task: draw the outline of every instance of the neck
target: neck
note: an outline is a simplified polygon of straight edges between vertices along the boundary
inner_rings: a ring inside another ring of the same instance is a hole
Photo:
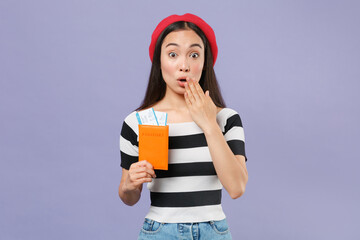
[[[167,109],[171,109],[180,111],[185,110],[187,110],[187,108],[184,96],[183,94],[177,94],[170,90],[167,90],[164,97],[159,103],[158,105],[162,107],[160,108]]]

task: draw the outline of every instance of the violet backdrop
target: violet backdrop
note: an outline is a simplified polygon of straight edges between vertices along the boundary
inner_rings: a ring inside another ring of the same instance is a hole
[[[218,41],[219,53],[215,69],[227,105],[240,113],[245,130],[249,177],[246,194],[234,201],[223,190],[223,205],[234,239],[359,239],[360,193],[359,161],[360,81],[360,2],[347,0],[265,1],[126,1],[104,0],[21,1],[1,0],[0,7],[0,239],[12,240],[23,239],[136,239],[149,205],[149,194],[146,188],[139,203],[131,208],[121,203],[117,192],[121,175],[119,147],[119,136],[123,119],[140,104],[144,94],[150,69],[148,50],[152,31],[160,20],[171,14],[195,13],[213,26]]]

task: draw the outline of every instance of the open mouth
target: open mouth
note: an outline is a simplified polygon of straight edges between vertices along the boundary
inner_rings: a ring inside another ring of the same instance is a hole
[[[178,82],[179,86],[184,87],[185,87],[186,79],[187,78],[182,78],[178,79]]]

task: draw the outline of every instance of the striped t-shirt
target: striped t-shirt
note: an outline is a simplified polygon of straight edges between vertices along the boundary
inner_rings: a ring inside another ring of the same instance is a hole
[[[198,125],[194,122],[186,122],[182,123],[169,123],[169,149],[168,170],[155,170],[156,178],[151,181],[147,186],[150,191],[151,201],[150,209],[146,217],[159,222],[172,223],[198,222],[222,220],[226,217],[221,206],[221,197],[222,185],[218,178],[213,164],[204,133]],[[235,155],[241,155],[245,156],[244,137],[244,133],[240,117],[237,112],[229,108],[223,108],[217,115],[217,122],[230,148]],[[131,164],[138,161],[138,124],[136,116],[136,112],[132,112],[125,119],[122,127],[120,139],[121,167],[129,169]]]

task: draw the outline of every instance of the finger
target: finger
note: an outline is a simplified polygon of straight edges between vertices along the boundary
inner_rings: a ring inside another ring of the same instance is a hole
[[[194,80],[190,80],[189,83],[189,87],[196,101],[199,101],[200,99],[200,97],[195,86]]]
[[[192,106],[191,105],[191,103],[189,99],[188,94],[187,92],[184,93],[185,101],[188,107]]]
[[[194,81],[194,85],[197,92],[200,98],[200,99],[204,100],[205,99],[205,95],[204,92],[199,83]]]
[[[145,160],[141,160],[137,162],[132,164],[131,165],[129,170],[132,169],[136,169],[142,167],[144,167],[146,165]]]
[[[137,188],[144,183],[148,182],[152,182],[152,179],[150,178],[144,178],[137,180],[133,182],[132,181],[132,185],[136,188]]]
[[[142,172],[138,173],[135,173],[131,175],[131,181],[135,182],[140,180],[144,178],[152,178],[151,175],[146,172]]]
[[[145,160],[140,160],[140,161],[134,164],[132,165],[134,165],[134,169],[138,169],[147,168],[153,169],[153,168],[152,164]],[[145,170],[140,170],[143,171]]]
[[[154,179],[156,176],[153,165],[149,162],[148,163],[145,159],[146,163],[145,168],[146,168],[146,172],[148,172]]]
[[[156,177],[154,169],[152,164],[146,161],[147,160],[142,160],[141,162],[143,163],[133,170],[134,173],[139,173],[144,172],[148,173],[151,177],[155,178]]]
[[[152,182],[152,178],[143,178],[141,179],[140,179],[135,182],[134,181],[134,185],[137,185],[138,186],[144,183],[148,182]]]
[[[136,181],[140,181],[151,182],[153,178],[152,177],[151,175],[147,174],[143,177],[141,177]]]
[[[145,165],[144,166],[148,168],[153,169],[153,165],[149,162],[147,160],[143,160],[143,161]]]
[[[154,170],[149,168],[146,168],[146,172],[150,177],[155,178],[156,178],[156,175]]]
[[[133,169],[132,168],[130,172],[133,173],[138,173],[146,171],[146,167],[144,166],[139,166],[137,167]]]
[[[141,163],[142,161],[142,166],[147,166],[151,168],[153,167],[151,163],[146,160],[142,160]]]
[[[185,88],[187,95],[188,98],[191,104],[193,104],[195,101],[195,97],[194,97],[192,92],[189,86],[189,82],[188,82],[186,83],[185,84]]]
[[[135,176],[137,176],[137,178],[142,177],[145,175],[143,174],[147,174],[151,177],[156,178],[156,175],[154,170],[153,169],[151,164],[150,163],[151,168],[147,165],[142,167],[138,167],[138,168],[132,170],[131,173]]]
[[[209,102],[210,101],[213,105],[214,103],[210,95],[209,89],[208,91],[207,89],[205,96]]]

